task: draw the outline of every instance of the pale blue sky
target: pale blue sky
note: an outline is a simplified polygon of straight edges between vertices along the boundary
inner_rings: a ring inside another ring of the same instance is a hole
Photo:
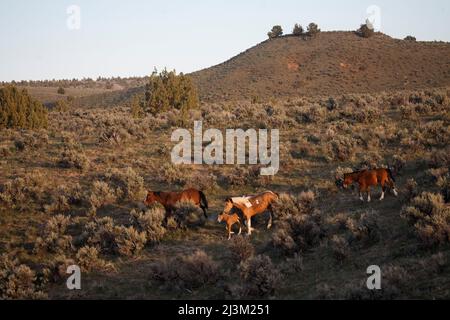
[[[217,64],[266,39],[266,34],[272,25],[279,24],[289,32],[296,22],[306,25],[312,21],[318,23],[322,30],[354,30],[365,20],[367,8],[373,4],[381,8],[381,31],[399,39],[411,34],[419,40],[437,40],[450,41],[450,0],[345,0],[341,1],[329,0],[304,1],[296,0],[140,0],[41,0],[37,1],[23,0],[0,0],[0,81],[39,79],[52,79],[106,76],[139,76],[150,74],[154,67],[174,69],[178,71],[189,72]],[[81,29],[73,32],[67,28],[67,7],[75,4],[81,8]]]

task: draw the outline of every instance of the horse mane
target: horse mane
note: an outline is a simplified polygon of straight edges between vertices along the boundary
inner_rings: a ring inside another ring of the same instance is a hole
[[[344,174],[344,178],[351,175],[357,175],[362,173],[368,170],[366,169],[362,170],[361,170],[350,173],[346,173]]]
[[[386,169],[389,175],[390,179],[394,182],[396,182],[395,178],[391,169],[389,168],[387,169]]]

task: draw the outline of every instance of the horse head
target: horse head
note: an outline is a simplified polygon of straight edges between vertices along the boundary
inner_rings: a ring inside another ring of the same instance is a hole
[[[218,215],[218,221],[217,219],[218,223],[222,223],[220,222],[224,221],[224,219],[225,215],[223,213]]]
[[[347,190],[353,183],[354,182],[353,175],[351,174],[345,174],[343,179],[342,180],[342,188]]]
[[[225,201],[225,206],[223,212],[223,214],[229,214],[233,208],[234,206],[233,200],[231,198],[227,198]]]
[[[157,196],[155,192],[149,191],[148,191],[146,199],[144,200],[144,204],[147,206],[149,206],[156,202],[157,202]]]
[[[344,179],[340,177],[336,177],[335,180],[335,184],[338,189],[343,189],[343,187]]]

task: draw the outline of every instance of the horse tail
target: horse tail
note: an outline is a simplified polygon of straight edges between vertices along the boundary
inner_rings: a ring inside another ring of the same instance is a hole
[[[389,168],[387,169],[386,169],[388,173],[390,179],[394,184],[396,181],[393,174],[391,169]]]
[[[208,207],[208,203],[207,199],[205,195],[202,191],[199,191],[200,199],[200,206],[203,211],[204,216],[207,220],[208,216],[207,211]]]
[[[210,208],[208,207],[208,203],[207,199],[205,195],[202,191],[199,191],[201,203],[201,205],[206,209]]]

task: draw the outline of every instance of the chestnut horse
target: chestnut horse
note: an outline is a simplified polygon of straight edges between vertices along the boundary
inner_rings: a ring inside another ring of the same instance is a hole
[[[229,214],[235,208],[239,209],[242,213],[247,223],[248,235],[252,235],[251,234],[254,229],[251,226],[251,218],[268,210],[270,213],[270,217],[269,222],[267,227],[269,230],[272,226],[273,218],[272,204],[280,198],[275,192],[268,191],[258,195],[247,197],[234,198],[230,198],[226,199],[223,214]]]
[[[382,169],[364,170],[352,173],[345,174],[342,185],[346,190],[351,184],[356,183],[359,185],[359,190],[360,200],[364,202],[363,193],[367,191],[368,197],[368,202],[371,202],[370,188],[381,184],[382,190],[382,194],[379,200],[381,201],[385,198],[386,187],[389,186],[393,191],[396,197],[399,195],[395,187],[395,181],[391,169]]]
[[[165,207],[167,213],[171,213],[175,207],[177,203],[186,201],[187,202],[191,201],[203,211],[205,218],[208,218],[207,211],[208,207],[208,203],[205,194],[201,191],[194,189],[190,189],[180,192],[156,192],[148,191],[147,197],[144,203],[147,207],[154,203],[159,203]]]
[[[220,223],[224,221],[226,224],[226,229],[228,233],[228,240],[232,239],[231,238],[231,235],[235,233],[234,232],[233,233],[232,228],[234,224],[238,224],[239,228],[239,235],[241,234],[242,230],[240,219],[238,215],[236,214],[231,215],[227,214],[222,214],[218,216],[218,222]]]

